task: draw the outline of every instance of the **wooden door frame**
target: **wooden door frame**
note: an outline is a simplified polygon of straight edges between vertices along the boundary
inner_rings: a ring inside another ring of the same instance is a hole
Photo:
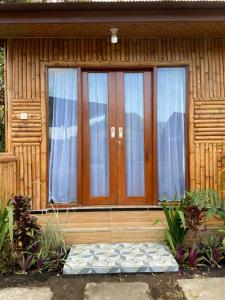
[[[153,69],[153,86],[152,90],[153,94],[152,100],[153,110],[153,147],[154,145],[153,154],[153,181],[154,179],[153,188],[153,207],[159,207],[158,194],[157,163],[157,67],[185,67],[187,75],[186,78],[186,89],[187,93],[186,102],[186,160],[186,176],[187,190],[190,186],[190,151],[193,147],[193,143],[190,135],[192,131],[190,132],[189,124],[194,122],[190,119],[193,115],[193,106],[192,89],[189,87],[192,81],[191,74],[191,68],[192,60],[185,60],[183,61],[166,62],[158,61],[145,65],[149,62],[133,62],[129,63],[125,62],[116,63],[102,62],[97,64],[89,62],[80,62],[82,63],[51,61],[53,62],[41,62],[40,74],[41,80],[41,108],[42,114],[41,118],[43,137],[41,144],[41,160],[43,165],[43,169],[41,173],[41,190],[42,190],[40,202],[41,210],[52,206],[48,201],[48,179],[49,175],[48,164],[48,144],[49,146],[48,133],[49,125],[47,115],[48,117],[48,93],[47,82],[48,78],[47,73],[48,68],[78,68],[80,75],[83,70],[132,70],[146,70]],[[81,206],[86,206],[82,204],[82,196],[76,203],[56,204],[52,205],[57,208],[67,208]],[[81,91],[78,95],[78,102],[81,103]],[[80,91],[82,87],[82,81],[78,79],[80,86]],[[81,145],[79,148],[82,155]],[[81,117],[79,122],[82,124]],[[82,188],[83,183],[79,184]],[[82,125],[80,130],[82,131]]]
[[[153,172],[154,164],[152,155],[153,153],[153,133],[154,129],[152,104],[153,100],[153,68],[144,69],[140,69],[136,70],[128,70],[124,69],[117,72],[117,77],[119,89],[119,97],[120,101],[117,101],[117,109],[119,117],[117,120],[118,122],[117,126],[125,128],[125,99],[124,95],[125,91],[124,86],[124,73],[135,72],[143,74],[143,102],[144,131],[144,167],[145,189],[145,196],[126,196],[126,157],[125,151],[126,143],[125,139],[126,133],[124,128],[124,135],[122,143],[122,151],[118,151],[118,163],[121,165],[120,172],[118,172],[121,176],[120,180],[118,180],[119,190],[118,205],[154,205],[153,196]],[[137,204],[138,201],[141,204]]]
[[[82,124],[82,155],[83,153],[82,162],[82,180],[83,184],[82,193],[82,205],[101,205],[117,205],[117,194],[114,193],[117,189],[117,167],[114,167],[116,159],[116,138],[110,138],[110,128],[116,125],[116,107],[112,104],[116,103],[116,93],[114,89],[115,83],[115,73],[111,72],[107,72],[108,102],[108,122],[107,126],[108,136],[108,143],[109,165],[109,195],[105,197],[91,197],[90,186],[90,139],[89,120],[89,116],[88,85],[88,70],[82,70]],[[104,71],[99,72],[100,73],[104,73]],[[96,72],[95,70],[90,72]]]

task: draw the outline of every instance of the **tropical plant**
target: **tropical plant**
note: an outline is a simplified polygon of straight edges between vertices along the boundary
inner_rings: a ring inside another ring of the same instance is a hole
[[[198,207],[196,204],[189,204],[189,203],[185,206],[184,213],[186,225],[194,234],[194,243],[195,243],[199,235],[199,233],[206,230],[206,215],[207,209]]]
[[[201,251],[202,255],[204,255],[206,260],[207,260],[209,266],[212,267],[219,266],[219,263],[223,261],[224,257],[224,251],[222,242],[222,238],[219,238],[221,237],[211,235],[205,238],[199,243],[199,247]]]
[[[174,198],[174,201],[170,202],[166,201],[162,203],[162,207],[165,215],[168,227],[168,228],[165,233],[166,241],[167,243],[174,255],[176,254],[176,249],[183,246],[185,236],[186,236],[187,231],[184,214],[184,203],[182,199],[179,203]]]
[[[63,236],[63,232],[59,217],[58,211],[53,208],[53,213],[51,218],[43,218],[42,225],[43,223],[43,230],[40,241],[40,251],[38,252],[37,263],[37,267],[40,271],[42,269],[46,269],[49,271],[57,271],[61,270],[65,262],[69,249],[69,248],[65,243]]]
[[[200,208],[205,208],[209,209],[215,207],[220,207],[224,205],[224,209],[225,207],[225,203],[221,202],[221,200],[217,192],[213,190],[207,189],[195,189],[197,190],[186,191],[185,195],[185,199],[188,204],[189,202],[189,205],[195,205],[199,207]]]
[[[10,272],[12,265],[11,259],[11,255],[13,248],[13,210],[10,202],[10,198],[6,203],[4,194],[0,202],[0,274],[2,274]]]
[[[0,202],[0,251],[4,248],[4,244],[9,242],[11,245],[13,241],[13,209],[10,203],[10,198],[8,201],[5,206],[5,196],[3,196]]]
[[[39,247],[38,242],[40,238],[41,234],[41,230],[40,226],[37,222],[37,218],[30,214],[31,207],[30,202],[31,202],[31,198],[27,196],[19,195],[15,195],[12,200],[14,223],[13,229],[14,233],[14,245],[17,252],[23,252],[29,250],[33,252],[37,251],[38,247]]]

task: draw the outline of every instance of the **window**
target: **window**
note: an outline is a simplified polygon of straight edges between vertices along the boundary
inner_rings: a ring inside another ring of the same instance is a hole
[[[184,195],[185,189],[185,130],[186,96],[186,69],[183,67],[177,67],[175,68],[159,68],[157,75],[157,126],[158,146],[157,144],[158,152],[157,154],[158,158],[158,190],[159,200],[163,200],[165,197],[170,200],[173,200],[175,196],[179,198]]]
[[[77,70],[73,68],[50,68],[48,71],[48,85],[49,107],[49,200],[54,203],[76,202],[77,198],[77,135],[78,137],[77,124]]]

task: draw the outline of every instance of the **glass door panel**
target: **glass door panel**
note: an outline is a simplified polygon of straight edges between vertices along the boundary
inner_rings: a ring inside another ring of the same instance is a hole
[[[63,204],[77,201],[77,196],[78,192],[77,185],[78,169],[77,165],[78,159],[78,133],[77,86],[77,69],[71,68],[48,68],[48,87],[49,109],[49,201],[53,203],[59,203]]]
[[[90,146],[90,184],[91,196],[96,197],[109,196],[109,154],[108,131],[108,80],[107,73],[88,73],[88,90],[89,112],[89,124]]]
[[[145,196],[145,173],[144,150],[144,88],[143,73],[124,73],[124,91],[125,113],[125,145],[126,167],[126,196]]]
[[[100,72],[83,72],[83,91],[82,122],[83,126],[82,151],[83,158],[82,169],[83,186],[82,191],[82,203],[90,205],[113,204],[122,204],[141,205],[150,203],[150,196],[152,193],[152,133],[151,102],[152,78],[151,71],[129,72],[116,71]]]

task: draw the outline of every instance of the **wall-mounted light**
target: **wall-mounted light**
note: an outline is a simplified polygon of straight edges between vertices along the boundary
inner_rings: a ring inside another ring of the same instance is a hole
[[[118,28],[112,28],[110,29],[111,33],[111,43],[115,44],[116,43],[118,42],[118,35],[117,37]]]

